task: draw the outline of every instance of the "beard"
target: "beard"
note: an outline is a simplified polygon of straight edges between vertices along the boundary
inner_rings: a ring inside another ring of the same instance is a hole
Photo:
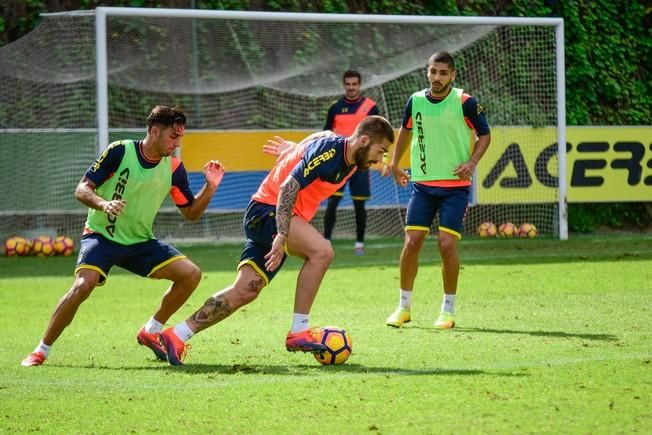
[[[441,94],[447,91],[449,88],[451,84],[452,80],[450,80],[446,82],[439,82],[439,84],[435,84],[434,82],[431,82],[431,93],[436,94]]]
[[[369,169],[374,162],[369,161],[369,148],[360,148],[355,152],[354,157],[355,164],[361,169]]]

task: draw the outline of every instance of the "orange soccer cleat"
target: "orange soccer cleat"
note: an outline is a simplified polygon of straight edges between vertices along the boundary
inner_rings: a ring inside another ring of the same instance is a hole
[[[175,335],[172,327],[171,327],[164,330],[159,336],[160,342],[166,353],[168,361],[170,365],[182,365],[186,357],[188,351],[191,347],[191,345],[185,343]]]
[[[327,347],[323,344],[319,342],[318,336],[319,328],[309,328],[311,329],[296,333],[288,333],[286,340],[286,347],[287,351],[293,352],[297,351],[315,353],[320,353],[326,351]]]
[[[158,359],[163,361],[167,361],[167,355],[165,349],[161,344],[159,338],[160,334],[156,333],[147,333],[143,326],[139,331],[137,335],[137,342],[141,345],[145,346],[152,350],[152,351]]]
[[[46,356],[41,352],[33,352],[24,359],[20,364],[24,367],[38,366],[43,364],[46,360]]]

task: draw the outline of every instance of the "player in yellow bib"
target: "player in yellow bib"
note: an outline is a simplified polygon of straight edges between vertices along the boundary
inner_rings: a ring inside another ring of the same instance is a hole
[[[460,239],[467,207],[473,172],[490,143],[490,130],[481,107],[475,98],[452,86],[456,73],[453,57],[447,52],[441,51],[433,54],[428,61],[427,72],[429,88],[415,93],[408,99],[392,160],[391,169],[396,181],[404,186],[411,180],[412,193],[407,208],[404,245],[400,259],[400,293],[399,306],[386,320],[387,326],[400,327],[411,320],[410,312],[413,287],[417,273],[419,253],[436,215],[440,217],[437,235],[442,265],[442,273],[444,297],[439,315],[433,326],[441,331],[455,326],[454,312],[460,264],[456,243]],[[399,162],[407,147],[410,143],[411,169],[410,176],[399,166]]]
[[[22,361],[22,366],[36,366],[44,363],[53,344],[73,319],[81,303],[88,298],[95,287],[104,284],[112,267],[118,266],[142,276],[169,280],[173,283],[164,294],[158,309],[137,334],[137,342],[150,348],[159,359],[166,360],[167,356],[158,338],[164,324],[192,294],[201,279],[201,271],[196,265],[172,246],[158,240],[154,237],[152,228],[154,219],[165,197],[170,195],[184,217],[192,222],[202,216],[224,175],[224,169],[218,161],[211,160],[202,168],[206,182],[196,196],[191,192],[186,171],[182,163],[172,155],[179,146],[185,130],[186,120],[184,113],[177,109],[163,106],[155,106],[147,118],[147,136],[142,140],[125,140],[111,143],[89,168],[75,190],[75,197],[89,208],[88,215],[83,234],[73,285],[56,306],[44,335],[35,350]]]

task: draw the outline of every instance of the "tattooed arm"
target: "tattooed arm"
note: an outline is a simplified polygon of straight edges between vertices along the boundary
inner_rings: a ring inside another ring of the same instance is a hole
[[[287,242],[292,215],[299,191],[301,187],[298,181],[290,175],[281,186],[277,203],[276,214],[277,234],[273,241],[271,250],[265,256],[266,262],[265,266],[268,271],[274,271],[280,265],[284,255],[285,246]]]

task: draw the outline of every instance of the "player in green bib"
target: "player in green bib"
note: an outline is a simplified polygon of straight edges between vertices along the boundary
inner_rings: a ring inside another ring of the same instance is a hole
[[[455,326],[454,312],[460,264],[457,248],[458,241],[461,237],[468,201],[473,172],[490,143],[490,130],[481,107],[473,96],[467,94],[461,89],[451,86],[457,74],[453,57],[445,51],[438,51],[430,57],[427,67],[428,88],[414,93],[407,103],[391,164],[391,168],[396,181],[405,187],[411,181],[412,192],[407,208],[404,245],[400,259],[400,294],[399,305],[386,321],[388,326],[399,327],[411,320],[410,314],[412,293],[418,267],[419,254],[434,219],[438,214],[439,222],[437,234],[441,260],[444,298],[434,328],[441,330],[449,329]],[[401,168],[398,163],[410,143],[410,176]]]
[[[201,270],[174,247],[155,239],[152,228],[154,219],[166,197],[170,195],[184,217],[192,222],[202,216],[224,175],[224,169],[218,161],[209,161],[203,168],[205,184],[195,196],[190,189],[187,174],[182,162],[172,155],[179,146],[185,131],[186,118],[183,112],[175,108],[155,106],[147,118],[147,136],[141,140],[125,140],[111,143],[89,168],[75,190],[75,197],[89,208],[81,243],[73,285],[56,306],[44,335],[35,350],[22,361],[22,366],[36,366],[44,363],[51,347],[63,331],[72,321],[81,303],[88,298],[95,287],[104,284],[113,266],[118,266],[142,276],[172,281],[155,313],[137,333],[137,342],[151,349],[159,360],[168,360],[159,338],[163,325],[193,293],[201,278]]]

